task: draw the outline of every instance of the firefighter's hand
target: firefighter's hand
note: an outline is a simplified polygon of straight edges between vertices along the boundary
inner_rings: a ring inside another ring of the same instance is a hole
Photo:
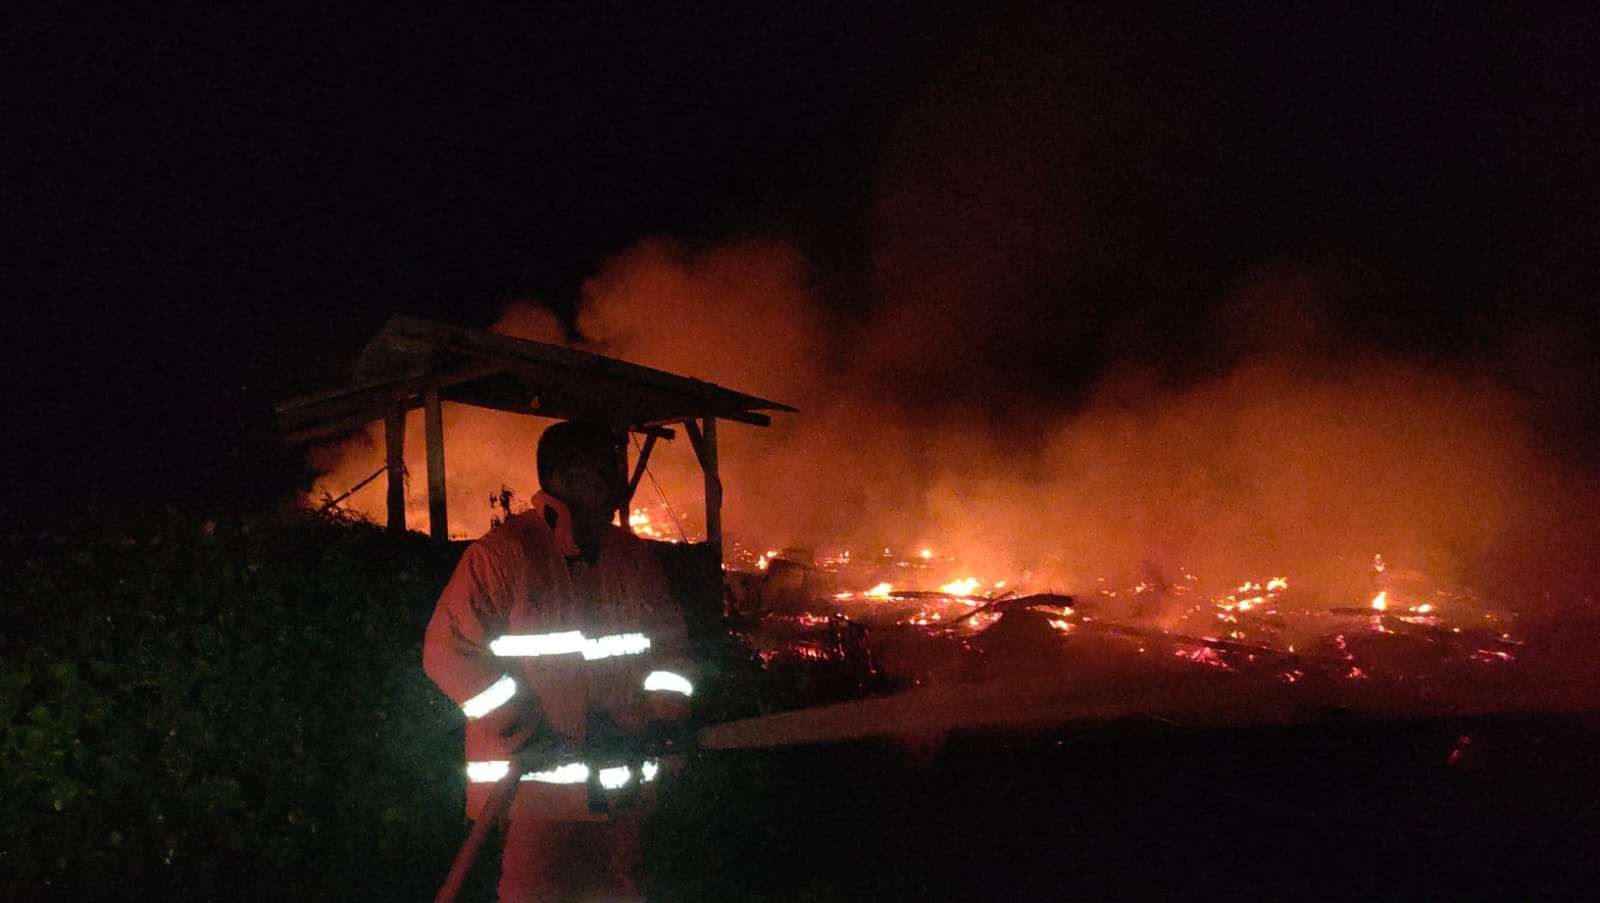
[[[510,752],[515,752],[528,745],[533,738],[542,720],[536,706],[526,705],[505,705],[485,716],[481,721],[486,728],[505,743],[505,748]]]
[[[647,720],[654,722],[682,720],[690,716],[690,698],[678,693],[655,691],[645,693],[645,709]]]

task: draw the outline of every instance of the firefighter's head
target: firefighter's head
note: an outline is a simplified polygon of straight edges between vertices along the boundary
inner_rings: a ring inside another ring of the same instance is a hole
[[[582,422],[570,421],[555,424],[546,429],[540,438],[537,451],[537,466],[541,488],[567,505],[571,512],[575,528],[596,530],[609,522],[625,488],[613,432],[605,426]]]

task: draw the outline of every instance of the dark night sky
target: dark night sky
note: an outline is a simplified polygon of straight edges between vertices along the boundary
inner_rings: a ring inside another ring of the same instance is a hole
[[[12,34],[5,198],[14,232],[5,284],[13,311],[6,473],[36,492],[58,497],[85,488],[164,492],[206,481],[282,393],[332,376],[341,356],[392,312],[487,324],[508,298],[534,296],[568,307],[600,260],[651,234],[708,242],[755,236],[795,241],[815,269],[821,294],[840,309],[872,308],[873,200],[904,159],[902,135],[954,111],[1021,95],[1034,148],[1070,148],[1075,267],[1037,293],[1039,309],[1081,297],[1111,298],[1115,314],[1069,340],[1084,369],[1033,380],[1083,380],[1126,355],[1176,359],[1194,325],[1252,269],[1288,260],[1334,282],[1341,320],[1366,342],[1474,363],[1507,332],[1533,323],[1585,350],[1596,338],[1600,84],[1595,21],[1587,12],[1531,17],[1516,6],[1397,11],[1387,4],[1300,11],[1152,13],[1129,6],[1064,12],[1048,6],[932,14],[896,4],[703,9],[540,5],[486,19],[224,10],[128,14],[54,12],[34,16]],[[1595,368],[1572,375],[1558,354],[1547,367],[1523,361],[1505,373],[1583,457],[1596,458],[1592,428]]]

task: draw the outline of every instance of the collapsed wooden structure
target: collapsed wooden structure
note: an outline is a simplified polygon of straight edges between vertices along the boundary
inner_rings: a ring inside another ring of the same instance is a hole
[[[728,420],[758,426],[770,426],[769,411],[796,412],[792,407],[687,377],[565,347],[516,338],[485,330],[398,316],[391,318],[356,358],[349,384],[285,401],[275,406],[277,421],[291,442],[309,444],[332,439],[380,420],[385,423],[388,528],[396,532],[406,530],[403,451],[406,412],[421,407],[424,411],[430,535],[441,540],[448,538],[445,455],[441,405],[444,401],[533,416],[604,423],[615,431],[628,482],[627,498],[619,505],[623,525],[628,523],[628,505],[658,440],[675,438],[673,427],[681,425],[695,451],[705,479],[707,543],[720,548],[722,491],[717,454],[717,420]],[[642,444],[629,468],[629,434],[643,435]]]

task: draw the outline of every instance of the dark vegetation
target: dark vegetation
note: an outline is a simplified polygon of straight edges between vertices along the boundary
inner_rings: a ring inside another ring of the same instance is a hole
[[[0,549],[0,715],[0,899],[430,899],[463,835],[460,716],[421,673],[419,639],[435,598],[459,551],[344,520],[295,515],[210,521],[175,509],[98,506],[48,518],[12,518]],[[1600,719],[1521,716],[1194,733],[1137,717],[1038,737],[956,737],[938,748],[864,745],[702,755],[668,792],[646,838],[653,898],[671,900],[1186,898],[1520,898],[1585,893],[1600,845]],[[705,697],[707,718],[750,713],[749,671],[712,666],[723,695]],[[491,898],[493,858],[476,870],[471,899]]]
[[[402,897],[435,881],[463,827],[459,719],[420,668],[420,639],[432,604],[458,553],[418,537],[392,538],[363,523],[304,516],[212,520],[171,509],[106,505],[12,524],[0,553],[0,584],[6,588],[0,626],[4,769],[0,784],[0,897],[149,895],[200,898],[223,895]]]

